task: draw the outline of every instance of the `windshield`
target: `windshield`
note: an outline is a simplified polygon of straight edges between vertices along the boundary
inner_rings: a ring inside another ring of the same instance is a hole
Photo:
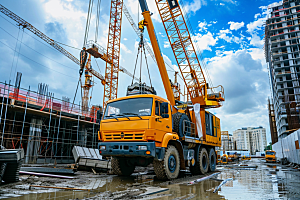
[[[133,116],[149,116],[151,115],[152,107],[152,98],[130,98],[132,99],[128,99],[112,102],[108,104],[107,105],[104,117],[104,119],[119,118]]]
[[[266,155],[275,155],[275,152],[272,152],[268,151],[267,150]]]

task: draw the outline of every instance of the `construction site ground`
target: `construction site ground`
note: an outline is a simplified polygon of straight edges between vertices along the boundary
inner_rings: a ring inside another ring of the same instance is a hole
[[[24,175],[20,175],[20,181],[16,183],[4,184],[0,185],[0,199],[18,199],[22,200],[41,199],[104,199],[170,199],[174,200],[201,199],[300,199],[300,188],[300,170],[292,166],[266,163],[264,159],[253,159],[249,161],[241,161],[239,164],[251,166],[257,166],[257,168],[245,168],[243,169],[237,168],[231,163],[227,165],[218,165],[217,171],[206,175],[193,176],[188,172],[182,172],[181,177],[175,180],[169,181],[160,181],[156,179],[151,166],[146,168],[137,168],[134,174],[129,177],[121,177],[104,173],[98,173],[83,171],[76,172],[75,179],[65,179]],[[213,178],[198,182],[188,183],[218,172],[220,173]],[[32,185],[43,186],[66,187],[71,190],[49,188],[29,187]],[[228,181],[217,190],[215,189],[221,184],[224,179]],[[73,190],[70,188],[77,188],[83,190]]]

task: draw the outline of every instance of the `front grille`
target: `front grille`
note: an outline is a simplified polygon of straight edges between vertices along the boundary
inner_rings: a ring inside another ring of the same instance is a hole
[[[105,140],[135,140],[142,140],[144,139],[143,135],[144,137],[144,132],[119,132],[113,133],[109,132],[111,133],[104,133]]]

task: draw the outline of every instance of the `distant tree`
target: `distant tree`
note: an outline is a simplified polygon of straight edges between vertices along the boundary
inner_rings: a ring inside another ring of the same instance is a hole
[[[270,142],[268,146],[265,147],[264,151],[268,150],[272,150],[272,143]]]

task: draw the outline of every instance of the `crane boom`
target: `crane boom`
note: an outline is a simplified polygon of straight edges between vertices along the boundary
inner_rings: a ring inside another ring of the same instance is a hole
[[[172,49],[185,84],[188,93],[193,104],[198,103],[202,106],[207,107],[221,107],[220,101],[224,101],[223,95],[224,95],[222,85],[221,87],[221,92],[208,95],[207,93],[208,87],[206,80],[195,49],[187,26],[182,12],[177,0],[155,0],[158,10],[166,32]],[[208,89],[211,89],[213,93],[212,87]]]
[[[152,45],[156,60],[161,76],[165,90],[167,97],[170,102],[172,106],[175,106],[175,99],[168,76],[164,61],[163,59],[155,32],[151,17],[151,15],[146,2],[145,0],[139,0],[144,20],[143,24],[147,27],[148,34]]]

